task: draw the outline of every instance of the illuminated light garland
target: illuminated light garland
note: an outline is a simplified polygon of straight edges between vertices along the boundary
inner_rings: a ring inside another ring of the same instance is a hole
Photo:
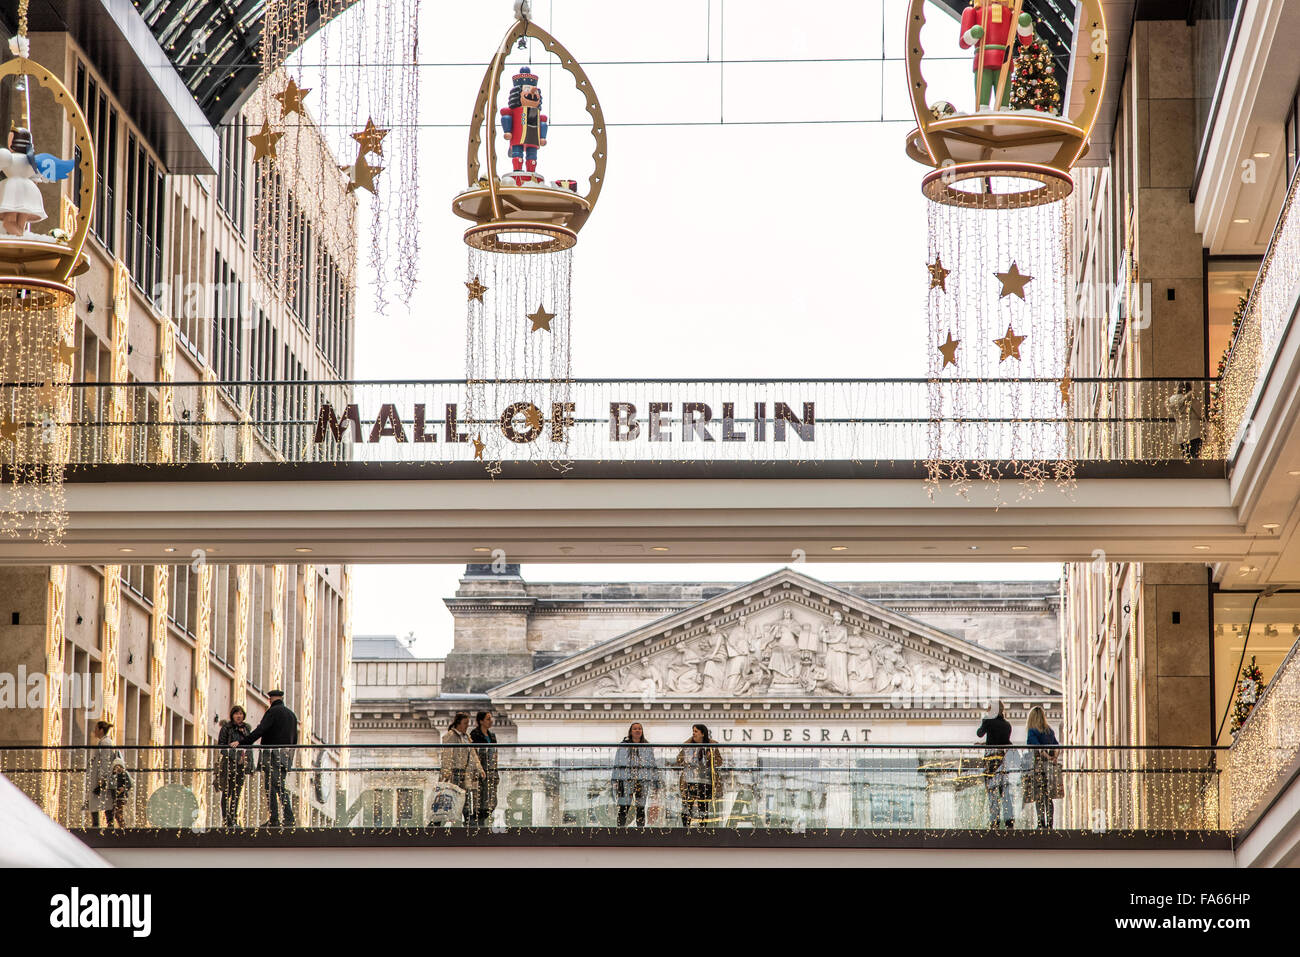
[[[283,656],[285,637],[284,606],[286,599],[286,565],[276,563],[272,568],[271,611],[271,671],[269,688],[283,688],[284,673],[283,666]]]
[[[235,649],[234,653],[232,691],[232,703],[242,705],[247,695],[248,671],[248,648],[250,621],[250,587],[251,569],[249,565],[237,565],[236,573]]]
[[[102,601],[103,619],[101,623],[101,645],[102,651],[101,670],[103,683],[104,717],[115,722],[119,713],[119,686],[120,678],[119,655],[121,611],[121,565],[103,565],[101,584],[103,595]]]
[[[208,692],[213,610],[212,595],[213,579],[211,566],[204,563],[198,568],[197,601],[195,635],[192,714],[193,713],[193,744],[200,749],[209,744]],[[203,770],[215,759],[215,752],[201,751],[197,752],[200,770],[195,772],[192,789],[198,803],[196,826],[208,826],[208,774]]]
[[[156,746],[167,744],[167,703],[166,670],[168,627],[168,590],[170,566],[156,564],[153,568],[153,602],[150,617],[150,649],[149,653],[150,695],[150,744]],[[168,753],[155,747],[149,751],[148,765],[151,771],[161,772]]]
[[[45,748],[53,748],[62,744],[62,690],[65,662],[64,656],[66,603],[68,569],[67,565],[50,565],[47,591],[45,659],[46,698],[44,705],[42,743]],[[52,817],[56,817],[59,801],[63,762],[59,761],[52,771],[42,776],[41,808]]]
[[[301,621],[302,637],[299,726],[299,743],[306,745],[312,745],[314,713],[314,698],[316,626],[316,599],[317,585],[315,568],[312,564],[298,567],[298,575],[302,590],[302,617]],[[310,819],[310,801],[311,783],[309,774],[299,774],[299,806],[304,822]],[[311,752],[301,752],[307,756]]]

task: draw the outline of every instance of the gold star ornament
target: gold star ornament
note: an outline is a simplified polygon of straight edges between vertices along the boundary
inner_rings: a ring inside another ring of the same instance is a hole
[[[303,101],[306,95],[311,92],[310,88],[300,88],[295,81],[291,76],[285,89],[280,93],[274,94],[274,98],[280,102],[282,109],[281,120],[291,113],[297,113],[304,116],[306,115],[303,109]]]
[[[938,348],[943,357],[943,364],[940,369],[945,368],[949,365],[957,366],[956,352],[961,340],[954,340],[949,331],[946,342],[938,346]]]
[[[465,282],[468,292],[468,301],[475,301],[484,302],[483,297],[488,288],[480,282],[480,278],[476,275],[471,282]]]
[[[554,319],[555,315],[545,311],[543,306],[540,303],[538,309],[534,314],[529,314],[527,318],[532,322],[531,332],[535,332],[540,330],[551,331],[550,323]]]
[[[995,345],[999,345],[1001,352],[999,363],[1009,358],[1013,358],[1020,362],[1021,357],[1019,350],[1021,345],[1027,336],[1015,334],[1010,324],[1004,337],[993,341]]]
[[[362,153],[373,153],[381,157],[383,156],[382,142],[391,130],[378,128],[372,118],[368,118],[366,126],[362,131],[351,134],[352,138],[357,141]]]
[[[943,267],[940,257],[936,256],[936,261],[927,265],[930,276],[930,289],[939,288],[941,291],[946,292],[946,279],[952,270]]]
[[[264,120],[262,129],[257,133],[248,137],[248,141],[253,144],[255,150],[253,158],[254,164],[265,157],[276,158],[276,145],[284,132],[273,132],[268,121]]]
[[[60,342],[56,346],[56,355],[57,361],[65,365],[71,366],[76,356],[76,346]]]
[[[356,162],[350,166],[339,167],[341,170],[349,174],[349,181],[346,191],[350,193],[359,188],[363,188],[375,194],[375,177],[385,168],[366,161],[364,152],[359,152]]]
[[[1024,301],[1026,284],[1032,281],[1033,277],[1020,272],[1017,265],[1014,261],[1009,270],[1004,273],[995,274],[1003,286],[999,298],[1005,297],[1012,294],[1017,295]]]
[[[474,447],[474,458],[479,461],[483,461],[483,453],[486,447],[485,443],[481,439],[481,433],[472,440]]]

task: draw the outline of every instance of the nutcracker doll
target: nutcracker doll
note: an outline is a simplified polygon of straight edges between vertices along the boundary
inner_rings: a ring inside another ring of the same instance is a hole
[[[1010,82],[1005,84],[1000,103],[993,103],[1003,66],[1011,52],[1011,24],[1012,4],[1001,0],[972,0],[962,16],[960,43],[962,49],[977,47],[973,66],[975,76],[976,110],[1006,108],[1010,98]],[[1030,43],[1034,36],[1031,16],[1027,13],[1020,13],[1015,34],[1022,46]]]
[[[526,67],[513,77],[513,86],[509,94],[508,107],[501,110],[501,124],[504,136],[510,141],[510,155],[515,173],[519,173],[525,162],[529,179],[541,179],[535,175],[538,148],[545,145],[548,125],[546,116],[540,113],[542,98],[537,75]]]

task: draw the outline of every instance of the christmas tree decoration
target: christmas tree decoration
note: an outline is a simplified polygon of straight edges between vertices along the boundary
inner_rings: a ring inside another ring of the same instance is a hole
[[[483,78],[473,109],[467,152],[467,186],[452,200],[453,213],[471,222],[463,237],[468,247],[466,361],[467,390],[463,422],[476,429],[499,430],[516,446],[512,453],[562,467],[567,458],[568,428],[572,423],[571,320],[570,306],[573,248],[603,189],[607,159],[606,123],[592,84],[576,58],[554,37],[531,20],[528,4],[521,3]],[[548,78],[570,77],[590,120],[592,168],[584,195],[567,169],[562,179],[542,170],[551,129],[540,67],[546,65]],[[534,408],[551,426],[544,429],[528,420]],[[476,300],[476,283],[491,291]],[[490,475],[500,471],[499,462],[487,463]]]
[[[372,119],[368,117],[366,125],[362,131],[350,135],[358,143],[362,153],[373,153],[378,156],[383,157],[382,143],[391,130],[378,128]]]
[[[1055,71],[1055,63],[1045,42],[1038,38],[1016,52],[1010,92],[1010,109],[1015,110],[1033,110],[1058,116],[1062,107],[1062,95]]]
[[[281,120],[293,113],[305,116],[305,112],[303,108],[303,102],[307,94],[312,91],[308,88],[299,87],[294,78],[290,77],[283,91],[274,95],[281,105]]]
[[[269,121],[264,120],[261,130],[257,133],[247,137],[248,141],[254,146],[254,155],[252,159],[253,163],[257,163],[266,158],[275,159],[278,141],[286,134],[271,130]]]
[[[27,537],[54,544],[62,537],[67,520],[63,489],[64,471],[69,458],[72,399],[63,349],[73,335],[75,296],[72,279],[89,269],[83,250],[95,201],[95,151],[87,124],[73,96],[50,71],[28,57],[26,4],[20,4],[17,35],[9,44],[14,56],[0,66],[0,78],[17,77],[4,118],[8,136],[0,153],[0,311],[0,470],[4,487],[0,532],[11,537]],[[36,113],[52,125],[58,113],[70,128],[78,155],[71,161],[36,151],[31,119]],[[48,216],[38,184],[66,180],[75,169],[78,173],[75,215]]]
[[[1055,101],[1045,74],[1035,85],[1034,72],[1056,68],[1042,41],[1036,40],[1030,5],[1019,0],[974,0],[964,13],[958,36],[960,45],[973,54],[974,101],[968,109],[947,111],[948,101],[927,102],[928,84],[923,72],[924,50],[921,37],[931,5],[922,0],[910,0],[906,55],[908,86],[917,125],[906,137],[907,155],[932,170],[922,178],[923,193],[933,201],[964,208],[1008,209],[1056,202],[1073,192],[1072,169],[1084,153],[1105,86],[1108,59],[1105,21],[1100,0],[1079,0],[1069,70],[1076,79],[1067,116],[1046,108]],[[1013,62],[1023,73],[1021,101],[1015,101]]]
[[[930,276],[930,289],[937,288],[946,292],[946,280],[951,270],[944,268],[941,260],[937,259],[933,262],[928,264],[928,268]]]
[[[956,353],[957,349],[960,344],[960,340],[955,340],[949,332],[945,343],[941,344],[938,348],[943,358],[943,362],[942,369],[950,365],[957,366]]]
[[[1018,266],[1014,261],[1009,270],[1005,272],[996,273],[1002,287],[999,298],[1014,295],[1018,296],[1021,300],[1025,300],[1025,285],[1032,280],[1033,276],[1022,274],[1019,270]]]
[[[1263,692],[1266,683],[1256,662],[1256,657],[1252,656],[1248,664],[1242,668],[1236,687],[1230,730],[1231,734],[1235,736],[1245,724]]]

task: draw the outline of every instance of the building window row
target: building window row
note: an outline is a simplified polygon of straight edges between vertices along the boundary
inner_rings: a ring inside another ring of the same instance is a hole
[[[114,179],[118,166],[118,113],[111,105],[106,92],[89,73],[84,63],[77,63],[75,97],[90,129],[96,152],[95,174],[96,186],[94,208],[91,219],[91,231],[111,255],[116,253],[116,197]],[[81,174],[79,163],[76,174],[76,187],[79,195],[81,187]],[[79,148],[74,156],[80,161]]]
[[[325,249],[320,249],[317,260],[315,291],[315,341],[325,359],[339,375],[346,376],[350,367],[349,356],[353,301],[344,276],[334,258]]]
[[[158,304],[163,274],[165,188],[162,170],[133,133],[128,134],[125,223],[126,235],[124,262],[135,283],[153,303]]]
[[[217,181],[217,204],[241,235],[246,235],[246,202],[248,151],[248,121],[241,115],[230,123],[224,124],[219,128],[219,140],[220,158]]]

